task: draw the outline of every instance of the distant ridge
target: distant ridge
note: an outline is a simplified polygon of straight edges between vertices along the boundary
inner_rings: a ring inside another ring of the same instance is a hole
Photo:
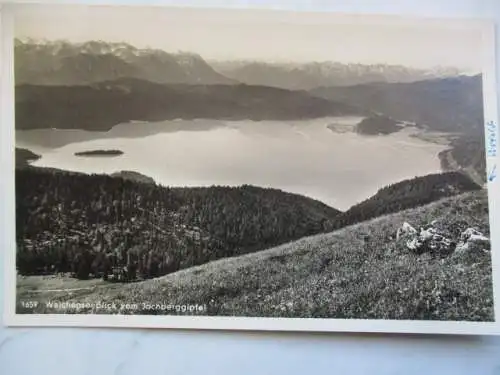
[[[299,92],[261,86],[235,85],[167,85],[131,78],[124,78],[116,80],[77,86],[18,85],[15,91],[16,129],[33,129],[50,128],[96,130],[108,130],[117,124],[133,120],[156,121],[181,118],[186,119],[259,120],[285,120],[308,119],[332,116],[355,115],[362,113],[361,109],[314,96],[304,91]]]
[[[451,149],[440,154],[443,170],[461,170],[465,171],[476,180],[482,179],[486,181],[486,162],[484,146],[484,134],[483,125],[484,121],[482,79],[482,75],[440,78],[408,83],[375,83],[343,87],[320,87],[309,91],[312,95],[362,108],[373,113],[382,114],[395,120],[411,124],[424,131],[448,132]]]
[[[417,126],[431,130],[470,134],[482,130],[483,114],[482,75],[463,76],[424,80],[410,83],[385,83],[381,82],[343,87],[324,86],[311,90],[311,94],[331,100],[345,103],[388,116],[398,121],[414,122]]]

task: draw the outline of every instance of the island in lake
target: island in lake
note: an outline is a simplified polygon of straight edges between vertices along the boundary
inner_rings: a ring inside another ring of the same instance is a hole
[[[387,135],[396,132],[400,131],[404,126],[398,122],[388,117],[380,115],[376,115],[363,119],[356,127],[356,131],[361,134],[372,135]]]
[[[103,156],[110,157],[119,156],[123,154],[124,152],[120,150],[89,150],[91,151],[87,151],[77,152],[76,151],[75,156],[94,157],[98,157]]]

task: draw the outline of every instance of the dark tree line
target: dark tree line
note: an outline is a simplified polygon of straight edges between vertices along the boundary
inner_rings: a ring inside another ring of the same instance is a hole
[[[30,167],[16,170],[17,269],[22,274],[33,274],[71,272],[78,278],[100,277],[126,280],[155,277],[213,260],[259,250],[308,235],[324,231],[339,212],[315,200],[273,189],[264,189],[246,185],[241,187],[169,188],[102,175],[87,175]]]
[[[381,216],[387,214],[393,213],[427,204],[436,200],[468,191],[477,190],[482,188],[474,182],[467,176],[459,172],[448,172],[440,174],[433,174],[421,177],[417,177],[390,185],[381,189],[372,197],[352,207],[347,211],[337,216],[331,229],[335,229]]]

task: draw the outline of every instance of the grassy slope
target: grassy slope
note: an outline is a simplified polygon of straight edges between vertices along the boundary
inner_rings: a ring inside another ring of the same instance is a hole
[[[464,320],[481,321],[494,319],[490,254],[485,254],[470,258],[452,257],[443,260],[433,259],[425,255],[417,256],[407,253],[403,242],[396,242],[388,238],[405,220],[417,226],[438,218],[445,226],[462,228],[473,226],[489,235],[487,196],[484,190],[441,200],[416,209],[404,211],[345,228],[335,232],[309,237],[262,252],[218,261],[181,271],[161,278],[128,285],[106,285],[102,283],[95,289],[74,291],[72,295],[58,292],[31,293],[26,285],[30,278],[19,279],[18,290],[20,299],[37,299],[41,301],[103,302],[152,303],[181,304],[206,304],[208,315],[335,318]],[[64,312],[51,310],[40,304],[36,312]],[[152,311],[122,311],[121,313],[152,313]],[[118,303],[117,310],[108,312],[120,313]],[[91,312],[84,308],[78,312]]]

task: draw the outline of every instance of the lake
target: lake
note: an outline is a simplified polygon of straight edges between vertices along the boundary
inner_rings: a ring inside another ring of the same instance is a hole
[[[111,173],[123,170],[136,171],[151,177],[159,184],[171,186],[192,186],[252,184],[257,186],[277,188],[315,198],[338,209],[344,210],[374,194],[380,187],[405,179],[441,171],[437,154],[447,147],[410,136],[416,131],[410,128],[385,136],[367,136],[356,134],[351,129],[362,119],[353,117],[337,118],[327,118],[304,121],[259,121],[175,120],[152,123],[136,122],[120,124],[107,132],[90,132],[79,130],[42,129],[16,132],[16,146],[26,148],[40,155],[34,166],[52,167],[87,173]],[[102,149],[122,150],[124,154],[117,157],[88,157],[75,156],[76,152]]]

